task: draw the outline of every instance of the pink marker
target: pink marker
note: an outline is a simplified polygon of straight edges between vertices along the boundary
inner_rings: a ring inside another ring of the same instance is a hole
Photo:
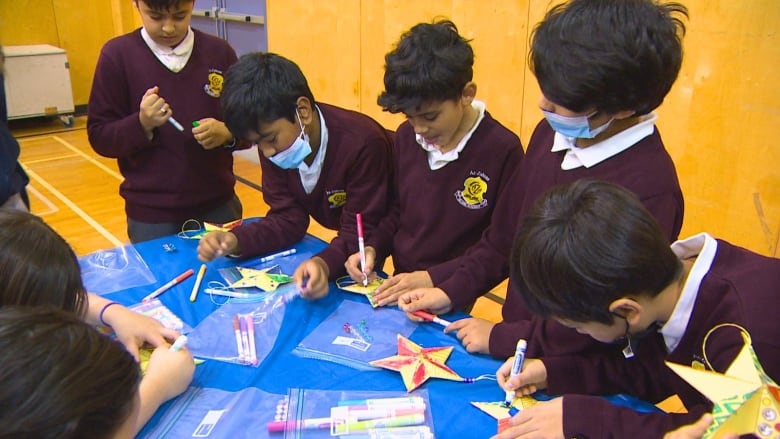
[[[437,316],[421,310],[411,312],[411,313],[427,321],[433,322],[445,327],[451,324],[449,321],[442,319]]]
[[[244,352],[239,320],[238,315],[234,315],[233,318],[234,333],[235,335],[238,354],[239,358],[239,362],[246,362],[246,357]]]
[[[242,345],[242,349],[244,353],[244,362],[249,363],[251,360],[249,349],[248,329],[246,322],[242,316],[238,315],[239,326],[241,335]]]
[[[255,344],[255,340],[254,321],[252,313],[244,316],[244,320],[245,320],[248,331],[248,342],[249,347],[248,360],[254,367],[258,362]]]
[[[362,213],[356,213],[357,232],[358,236],[359,251],[361,270],[363,273],[363,285],[365,288],[368,284],[366,271],[366,259],[364,241],[364,236],[362,218]]]

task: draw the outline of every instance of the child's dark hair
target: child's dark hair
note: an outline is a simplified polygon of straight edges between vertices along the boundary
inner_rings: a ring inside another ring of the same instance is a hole
[[[269,123],[282,118],[297,123],[296,115],[297,101],[299,97],[307,97],[314,106],[315,101],[306,79],[297,64],[277,54],[256,52],[245,54],[227,70],[220,100],[226,126],[235,135],[242,137],[251,131],[257,131],[260,123]]]
[[[183,3],[193,3],[194,5],[194,0],[142,0],[151,10],[158,11],[170,11],[174,10]]]
[[[615,184],[596,180],[582,179],[570,184],[554,187],[538,200],[532,213],[525,217],[515,238],[510,259],[511,278],[530,310],[544,317],[554,317],[579,322],[596,322],[610,324],[614,317],[608,307],[614,300],[632,295],[656,295],[681,275],[682,266],[654,218],[645,208],[634,194]]]
[[[686,27],[678,15],[688,18],[687,7],[678,3],[661,3],[655,0],[573,0],[552,8],[533,32],[530,55],[530,66],[537,79],[543,94],[549,101],[575,112],[583,112],[593,109],[610,114],[630,109],[639,115],[648,113],[660,105],[676,80],[683,58],[682,39]]]
[[[456,25],[450,20],[440,20],[431,24],[423,23],[414,26],[402,35],[396,47],[385,56],[384,90],[380,95],[377,101],[384,111],[395,113],[412,110],[427,102],[438,102],[459,99],[464,88],[473,78],[474,53],[468,41],[459,35]]]
[[[132,413],[141,376],[139,368],[133,357],[119,344],[98,332],[73,313],[46,307],[2,307],[0,311],[0,400],[0,438],[52,438],[107,439],[112,437]]]
[[[87,294],[82,282],[80,269],[76,255],[66,241],[49,226],[36,216],[27,212],[11,209],[0,209],[0,307],[11,305],[35,306],[48,305],[84,316],[87,308]]]

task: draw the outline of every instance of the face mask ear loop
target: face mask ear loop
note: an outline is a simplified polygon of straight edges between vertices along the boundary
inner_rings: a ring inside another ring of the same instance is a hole
[[[622,349],[622,353],[625,359],[629,359],[635,357],[635,352],[634,347],[632,342],[632,338],[629,332],[629,324],[626,318],[619,314],[613,312],[614,315],[624,320],[625,324],[625,332],[626,346]]]

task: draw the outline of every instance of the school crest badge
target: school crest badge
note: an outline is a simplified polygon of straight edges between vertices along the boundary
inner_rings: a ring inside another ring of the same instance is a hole
[[[223,87],[224,83],[224,77],[222,71],[214,69],[209,69],[208,82],[203,86],[204,90],[208,95],[216,98],[220,97]]]
[[[339,190],[332,190],[326,192],[329,205],[331,209],[339,208],[345,205],[347,196],[345,190]]]
[[[480,172],[472,172],[471,175],[465,179],[463,189],[456,191],[454,195],[457,201],[463,206],[471,210],[481,209],[487,207],[488,202],[485,197],[488,187],[489,178]]]

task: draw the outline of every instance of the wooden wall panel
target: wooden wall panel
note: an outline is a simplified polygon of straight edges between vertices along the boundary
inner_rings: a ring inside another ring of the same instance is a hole
[[[780,67],[780,49],[778,38],[780,3],[774,0],[743,2],[697,0],[687,2],[691,16],[685,41],[685,56],[682,72],[670,95],[659,110],[659,128],[677,166],[686,201],[686,209],[683,236],[705,231],[761,253],[776,255],[780,228],[780,148],[777,142],[777,129],[780,125],[780,89],[776,86]]]
[[[4,45],[16,45],[49,44],[58,47],[60,43],[54,11],[51,1],[33,0],[2,0],[0,4],[0,42]]]
[[[267,0],[267,26],[269,51],[282,55],[298,64],[306,77],[316,100],[359,111],[360,70],[360,10],[361,4],[360,0],[333,0],[318,2],[299,0]]]

